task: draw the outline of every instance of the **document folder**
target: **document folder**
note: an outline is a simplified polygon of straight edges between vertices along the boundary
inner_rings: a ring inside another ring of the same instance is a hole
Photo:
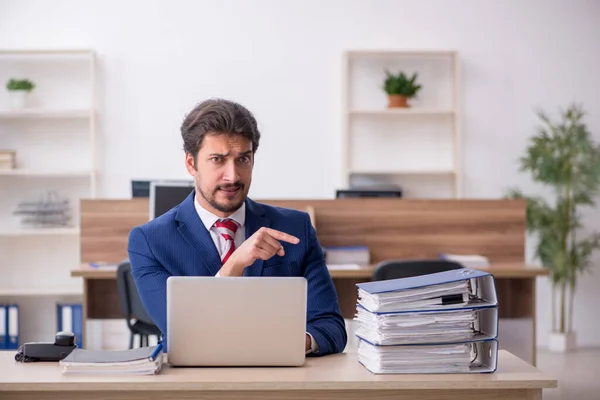
[[[358,345],[358,361],[371,372],[376,374],[409,373],[491,373],[496,371],[497,365],[498,343],[495,339],[485,341],[467,342],[444,344],[414,345],[377,346],[361,339]]]
[[[357,284],[359,300],[359,304],[371,312],[388,312],[448,308],[469,308],[497,306],[497,300],[494,279],[489,272],[463,268],[436,273],[404,278],[361,283]]]
[[[3,350],[7,348],[8,340],[7,338],[8,334],[8,313],[7,306],[0,304],[0,350]]]
[[[146,375],[158,374],[161,370],[163,363],[163,348],[161,343],[155,346],[148,346],[129,350],[109,351],[77,349],[73,350],[68,356],[59,362],[63,374],[93,374],[118,375],[123,374]]]
[[[460,341],[475,341],[496,339],[498,334],[498,309],[493,307],[411,311],[387,313],[372,313],[361,306],[358,306],[355,320],[360,322],[356,331],[356,336],[376,345],[392,345],[424,343],[450,343]]]
[[[494,372],[497,366],[498,304],[493,275],[488,272],[466,268],[404,278],[370,282],[358,284],[358,301],[355,319],[357,323],[356,335],[359,339],[358,352],[359,362],[372,373],[484,373]]]
[[[19,348],[20,338],[19,334],[20,330],[19,306],[15,304],[7,306],[8,321],[7,325],[7,343],[6,348],[12,350],[16,350]]]
[[[71,332],[75,335],[76,343],[78,348],[83,348],[83,327],[82,304],[67,304],[59,303],[56,305],[57,325],[57,330]]]

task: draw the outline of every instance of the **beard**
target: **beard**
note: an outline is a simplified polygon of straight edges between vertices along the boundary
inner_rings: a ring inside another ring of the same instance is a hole
[[[226,213],[231,213],[239,209],[244,203],[247,196],[247,192],[245,189],[245,185],[238,181],[232,184],[219,185],[210,193],[206,192],[197,184],[198,190],[203,198],[216,210]],[[236,195],[236,197],[241,194],[241,199],[237,200],[231,199],[229,201],[219,202],[216,197],[219,190],[229,190],[232,189],[240,189]]]

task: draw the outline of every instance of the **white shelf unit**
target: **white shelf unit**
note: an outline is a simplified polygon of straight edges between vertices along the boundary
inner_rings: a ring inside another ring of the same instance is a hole
[[[11,110],[3,109],[5,110],[0,110],[0,119],[10,120],[11,119],[84,119],[92,117],[92,111],[83,109],[81,110],[74,109],[70,110],[66,109],[63,110],[59,109],[33,109]]]
[[[80,280],[70,277],[70,270],[79,263],[79,199],[96,197],[97,184],[96,129],[96,53],[92,50],[47,50],[9,49],[0,51],[0,150],[16,150],[16,168],[10,170],[0,169],[0,272],[0,304],[18,304],[20,309],[20,342],[52,340],[56,331],[55,305],[58,301],[81,301],[82,287]],[[34,228],[20,226],[20,216],[12,215],[19,203],[39,200],[51,192],[56,193],[60,198],[69,200],[71,221],[68,227]],[[30,79],[35,85],[25,109],[10,108],[5,84],[9,78]]]
[[[350,50],[344,53],[342,63],[342,85],[341,180],[343,188],[377,185],[400,185],[405,198],[462,198],[460,95],[460,59],[456,51]],[[386,69],[395,74],[403,70],[409,77],[416,71],[419,75],[417,82],[423,86],[416,99],[409,100],[410,108],[387,108],[387,94],[382,90]]]
[[[9,237],[14,236],[62,236],[79,235],[80,231],[79,228],[16,228],[14,229],[0,230],[0,237],[5,236]]]

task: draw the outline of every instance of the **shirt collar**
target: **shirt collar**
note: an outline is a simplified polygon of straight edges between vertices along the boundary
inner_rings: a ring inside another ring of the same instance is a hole
[[[212,213],[201,206],[196,199],[194,195],[194,204],[197,212],[203,224],[209,232],[217,220],[223,219],[222,218]],[[246,206],[244,201],[241,207],[228,217],[227,218],[234,220],[240,227],[244,227],[245,223],[246,211]]]

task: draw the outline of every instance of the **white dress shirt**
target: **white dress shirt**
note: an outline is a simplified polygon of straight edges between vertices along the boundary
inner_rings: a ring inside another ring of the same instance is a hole
[[[220,255],[227,251],[228,247],[226,239],[213,228],[216,221],[222,219],[222,218],[212,213],[201,206],[194,197],[194,204],[197,212],[204,226],[210,233],[212,239]],[[234,241],[236,250],[245,240],[245,229],[246,207],[244,202],[242,206],[227,218],[232,219],[239,226],[235,233]],[[309,353],[318,351],[318,346],[315,340],[310,333],[306,333],[310,336],[311,342],[311,348],[306,352]],[[216,276],[216,278],[220,276],[219,271]]]

